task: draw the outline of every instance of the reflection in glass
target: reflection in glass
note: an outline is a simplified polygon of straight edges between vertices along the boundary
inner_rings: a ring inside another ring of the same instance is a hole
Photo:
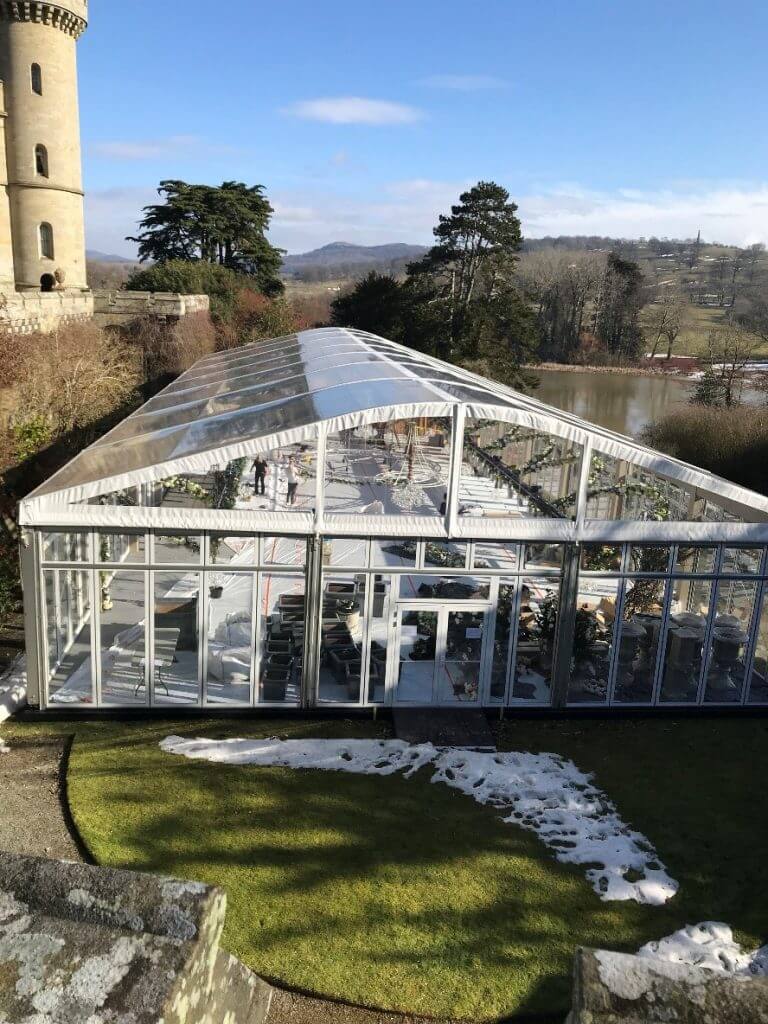
[[[199,564],[201,560],[201,537],[196,534],[174,534],[164,535],[160,534],[154,537],[154,563],[166,564],[171,563]]]
[[[171,571],[154,573],[154,598],[153,671],[154,675],[153,700],[154,704],[198,704],[200,693],[198,663],[199,642],[198,615],[200,587],[200,574],[195,572]]]
[[[262,562],[266,565],[280,565],[305,567],[306,563],[307,542],[305,537],[300,536],[294,537],[266,537],[262,537]]]
[[[752,580],[720,580],[717,585],[714,620],[711,634],[709,658],[706,674],[705,702],[718,703],[740,703],[744,687],[749,634],[757,591],[757,582]]]
[[[297,704],[300,700],[303,663],[305,630],[305,577],[296,575],[264,573],[261,580],[260,609],[260,684],[259,701],[267,703],[284,703]]]
[[[748,703],[753,704],[768,704],[768,590],[765,590],[760,605],[760,618],[755,639]]]
[[[48,649],[48,692],[50,702],[56,704],[92,703],[94,699],[91,658],[92,624],[89,585],[89,572],[82,570],[45,570],[44,577]]]
[[[694,545],[688,546],[680,545],[678,548],[673,570],[675,572],[695,574],[708,574],[714,571],[717,549],[714,545]]]
[[[389,643],[388,632],[391,613],[392,589],[392,577],[377,574],[373,578],[373,591],[369,632],[369,655],[368,702],[381,703],[385,698],[387,655]]]
[[[762,560],[763,548],[750,546],[741,546],[737,547],[724,547],[721,572],[725,574],[734,574],[743,575],[759,573]]]
[[[581,446],[566,439],[511,423],[469,417],[465,424],[461,472],[459,484],[459,515],[482,517],[502,516],[520,518],[540,517],[553,518],[572,518],[574,514],[581,456]]]
[[[603,703],[607,701],[611,667],[612,644],[619,588],[619,579],[582,577],[579,581],[577,608],[575,619],[571,666],[567,699],[569,703]]]
[[[525,545],[525,569],[560,568],[563,563],[564,545],[549,543],[530,543]]]
[[[660,698],[662,702],[690,703],[696,701],[702,668],[703,650],[712,585],[710,580],[673,579],[671,586],[671,597]]]
[[[417,545],[417,540],[393,538],[389,540],[380,540],[374,538],[371,543],[371,550],[372,566],[377,567],[395,568],[400,567],[406,568],[414,567],[416,563]]]
[[[668,571],[672,547],[660,545],[631,545],[630,547],[628,571],[634,573],[663,573]]]
[[[648,704],[652,702],[656,664],[662,625],[666,580],[650,578],[625,580],[625,592],[621,626],[618,641],[616,676],[613,697],[613,703]]]
[[[101,673],[101,700],[107,704],[144,704],[147,700],[146,678],[147,672],[145,625],[146,619],[145,596],[145,573],[120,570],[115,572],[101,571],[100,659]]]
[[[474,561],[473,568],[478,569],[491,569],[512,570],[517,569],[519,562],[519,552],[517,544],[509,542],[488,543],[482,542],[476,542],[474,550]]]
[[[517,653],[512,690],[512,699],[531,701],[539,703],[550,703],[552,673],[554,661],[559,602],[559,579],[527,577],[521,580],[520,608],[518,623]]]
[[[487,600],[490,593],[490,579],[486,577],[425,575],[400,575],[400,600],[431,600],[444,601],[467,600]]]
[[[42,537],[43,561],[68,562],[78,562],[89,561],[90,540],[87,532],[70,531],[72,532],[43,532]]]
[[[695,499],[694,492],[681,483],[626,460],[620,459],[595,450],[590,465],[587,496],[587,518],[603,520],[666,521],[700,521],[703,517],[705,501]]]
[[[98,558],[100,562],[123,564],[146,562],[145,537],[143,533],[117,533],[101,531],[98,538]]]
[[[255,564],[258,539],[255,535],[241,535],[229,536],[221,534],[211,534],[209,540],[209,560],[212,565],[242,565],[247,566]]]
[[[360,702],[363,653],[365,640],[364,629],[364,620],[366,589],[366,575],[324,575],[323,584],[319,683],[319,699],[324,702]]]
[[[438,667],[438,690],[437,699],[444,702],[478,703],[480,696],[480,682],[484,633],[486,617],[483,611],[448,611],[446,625],[445,654]]]
[[[322,560],[324,566],[367,568],[368,546],[367,538],[323,538]]]
[[[331,513],[356,513],[372,515],[444,515],[448,481],[452,427],[450,419],[424,417],[363,425],[330,434],[327,441],[324,498],[325,511]]]
[[[499,585],[492,659],[489,701],[493,704],[503,703],[505,696],[510,652],[513,639],[512,624],[512,617],[514,613],[515,580],[500,580]]]
[[[597,544],[583,544],[581,552],[581,570],[586,571],[615,572],[621,569],[622,550],[621,546],[612,546]]]
[[[458,569],[466,569],[468,547],[466,543],[442,541],[426,541],[424,547],[424,567],[432,567]]]
[[[208,609],[207,636],[207,702],[211,704],[251,703],[251,669],[253,646],[253,594],[256,576],[250,573],[222,573],[206,573]]]
[[[438,613],[434,611],[424,611],[401,609],[399,615],[399,627],[398,672],[395,699],[399,702],[432,703],[435,669]]]

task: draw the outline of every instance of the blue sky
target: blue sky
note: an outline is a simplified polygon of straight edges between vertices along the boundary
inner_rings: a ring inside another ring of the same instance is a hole
[[[131,255],[134,248],[124,240],[162,177],[213,183],[232,178],[265,185],[276,211],[270,239],[293,253],[338,240],[375,244],[391,241],[428,242],[437,215],[468,185],[484,178],[504,183],[518,203],[526,235],[589,233],[677,236],[695,234],[741,244],[768,239],[768,133],[766,127],[768,5],[761,0],[645,0],[641,5],[624,0],[474,0],[474,4],[452,0],[290,0],[269,4],[252,0],[91,0],[91,26],[79,44],[82,125],[89,247]]]

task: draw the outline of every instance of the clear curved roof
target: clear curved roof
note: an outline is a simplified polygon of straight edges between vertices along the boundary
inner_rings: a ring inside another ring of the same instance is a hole
[[[25,500],[76,500],[184,472],[199,473],[229,460],[314,436],[320,423],[337,430],[363,422],[418,416],[450,416],[459,407],[470,417],[493,417],[546,431],[582,443],[589,441],[603,453],[633,462],[716,495],[749,505],[768,514],[767,499],[586,421],[474,374],[366,332],[338,327],[309,330],[205,357],[93,445],[83,451]]]

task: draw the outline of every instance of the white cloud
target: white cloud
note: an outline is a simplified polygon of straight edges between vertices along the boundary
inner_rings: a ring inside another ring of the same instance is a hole
[[[394,102],[356,97],[330,97],[300,101],[286,108],[283,112],[302,119],[334,124],[356,124],[379,125],[406,124],[416,122],[424,116],[422,112],[411,106]]]
[[[419,84],[432,88],[449,90],[470,92],[487,90],[502,89],[507,87],[509,83],[500,77],[484,74],[434,74],[422,79]]]
[[[94,155],[109,159],[135,161],[156,159],[208,149],[207,144],[197,136],[189,135],[179,135],[155,140],[116,140],[91,143],[88,148]]]
[[[131,257],[136,255],[136,245],[125,241],[126,236],[136,234],[143,207],[158,201],[156,188],[148,187],[130,187],[101,190],[88,190],[86,194],[85,207],[87,248]]]
[[[703,238],[744,245],[754,241],[768,241],[768,183],[699,186],[693,189],[640,190],[627,188],[609,192],[597,192],[570,185],[522,196],[518,200],[524,231],[532,236],[556,234],[602,234],[623,237],[651,236],[692,237],[701,228]]]

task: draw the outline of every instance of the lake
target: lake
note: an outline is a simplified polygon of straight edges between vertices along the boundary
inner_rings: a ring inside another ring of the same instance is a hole
[[[533,394],[535,398],[597,424],[626,435],[637,436],[645,424],[662,416],[675,406],[687,403],[693,386],[691,382],[664,376],[648,376],[591,372],[575,372],[551,370],[535,370],[541,384]]]

